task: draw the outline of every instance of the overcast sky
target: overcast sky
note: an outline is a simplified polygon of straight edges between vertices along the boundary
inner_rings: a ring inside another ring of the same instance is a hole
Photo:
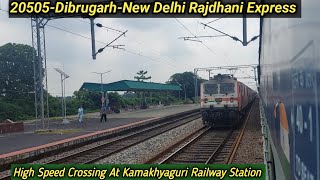
[[[57,67],[64,70],[70,77],[67,81],[66,91],[67,95],[71,95],[74,91],[79,89],[84,82],[100,82],[100,76],[91,72],[104,72],[108,70],[113,70],[102,78],[105,83],[113,82],[126,79],[131,81],[138,70],[147,70],[152,77],[151,81],[163,83],[167,81],[172,74],[188,71],[193,71],[194,68],[203,67],[212,67],[230,65],[258,64],[258,39],[245,47],[228,37],[208,38],[201,38],[203,43],[192,41],[186,41],[177,38],[196,35],[198,36],[221,35],[211,29],[205,28],[199,22],[207,23],[215,19],[204,18],[174,19],[175,18],[161,19],[113,19],[101,18],[94,21],[100,23],[104,26],[124,31],[128,30],[126,36],[118,39],[113,45],[122,44],[127,51],[109,48],[97,55],[97,59],[93,60],[91,54],[91,40],[86,38],[90,38],[90,27],[88,19],[73,18],[75,19],[60,19],[49,21],[45,28],[48,71],[48,87],[49,91],[53,96],[61,95],[60,76],[53,68]],[[31,35],[30,19],[23,19],[9,18],[8,13],[2,10],[8,10],[8,0],[0,0],[0,46],[9,43],[20,43],[32,46]],[[208,25],[210,25],[224,32],[242,39],[242,19],[236,19],[224,18]],[[116,31],[96,27],[96,40],[101,42],[96,42],[97,49],[105,46],[102,42],[108,43],[121,34]],[[259,19],[248,19],[248,39],[259,34]],[[241,77],[253,75],[252,69],[244,69],[241,71],[237,71],[235,75]],[[242,81],[254,88],[253,80],[243,79]],[[199,72],[199,75],[204,78],[208,78],[208,72]],[[215,73],[226,73],[226,71],[215,71]]]

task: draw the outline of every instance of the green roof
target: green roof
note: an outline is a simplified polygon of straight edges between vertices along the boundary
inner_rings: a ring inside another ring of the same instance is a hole
[[[123,81],[119,81],[107,84],[103,84],[103,90],[106,91],[177,91],[182,90],[180,86],[179,85],[165,84],[148,82],[144,82],[127,80],[121,80]],[[100,93],[101,89],[101,84],[99,83],[92,83],[86,82],[81,86],[80,90],[99,91]]]

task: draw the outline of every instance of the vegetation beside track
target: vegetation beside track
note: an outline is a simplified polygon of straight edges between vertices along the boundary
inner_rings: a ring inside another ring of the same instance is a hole
[[[22,44],[8,43],[0,47],[0,78],[0,105],[0,122],[2,120],[9,119],[14,121],[35,119],[34,92],[33,51],[35,51],[31,46]],[[128,92],[122,95],[116,92],[111,92],[107,94],[110,102],[110,106],[118,109],[130,107],[131,108],[135,108],[146,107],[159,104],[159,102],[165,105],[173,104],[192,103],[194,94],[194,74],[191,72],[173,74],[166,83],[171,84],[180,84],[183,90],[180,92],[170,92],[169,94],[160,92],[152,92],[152,97],[150,92],[144,92],[144,99],[140,93]],[[84,107],[85,113],[98,112],[101,105],[101,96],[100,92],[80,91],[75,91],[72,96],[66,97],[66,107],[67,115],[76,115],[80,104]],[[61,100],[60,93],[49,93],[48,97],[50,117],[57,117],[61,116]],[[134,78],[140,81],[146,79],[148,80],[152,77],[145,77],[147,71],[141,70]],[[200,82],[205,81],[198,77],[198,81]]]

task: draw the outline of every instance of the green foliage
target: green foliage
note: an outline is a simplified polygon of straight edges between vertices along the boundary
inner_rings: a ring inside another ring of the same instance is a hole
[[[33,65],[32,61],[33,53],[33,48],[27,45],[17,44],[13,44],[9,43],[0,47],[0,70],[1,68],[0,75],[0,88],[1,96],[5,97],[18,98],[23,98],[26,93],[32,92],[34,88],[33,71]]]
[[[75,91],[74,93],[73,100],[74,98],[74,103],[77,104],[78,108],[81,104],[82,105],[84,109],[99,109],[101,105],[101,94],[99,92],[83,91]]]
[[[194,73],[190,72],[185,72],[183,73],[179,73],[173,74],[170,78],[166,83],[171,84],[180,85],[182,89],[182,90],[180,93],[181,98],[184,99],[184,94],[186,91],[186,96],[193,101],[194,101],[194,96],[195,92],[194,81],[195,76]],[[201,83],[207,80],[201,78],[197,76],[198,86],[198,97],[200,94],[200,83]],[[174,95],[177,96],[179,92],[175,92]]]
[[[78,108],[82,105],[84,109],[85,113],[93,112],[99,110],[101,105],[101,94],[97,92],[81,91],[75,91],[73,96],[71,97],[67,97],[66,100],[66,111],[67,115],[76,115],[78,112]],[[61,97],[55,97],[49,96],[50,117],[53,117],[62,116],[62,107]]]
[[[0,47],[0,109],[0,120],[9,118],[13,120],[26,119],[34,116],[34,94],[33,65],[32,61],[34,49],[28,45],[16,44],[9,43]]]
[[[110,92],[109,94],[108,92],[109,105],[110,107],[114,107],[118,109],[119,109],[123,106],[125,105],[123,98],[116,92]]]
[[[34,80],[33,63],[32,61],[34,49],[27,45],[9,43],[0,47],[0,120],[5,119],[19,120],[34,119],[35,115],[34,98]],[[171,92],[168,94],[165,92],[129,92],[121,95],[116,92],[108,92],[109,106],[114,107],[118,109],[128,105],[136,107],[147,107],[150,105],[156,105],[160,102],[163,104],[167,105],[178,102],[178,92]],[[86,113],[100,110],[101,104],[101,95],[99,92],[81,91],[75,91],[72,97],[67,97],[66,99],[67,115],[75,115],[80,105],[82,105]],[[185,85],[188,98],[192,98],[194,95],[194,75],[190,72],[173,74],[167,83],[174,84],[180,83],[180,84]],[[62,115],[61,101],[61,97],[48,96],[50,117],[58,117]],[[140,70],[134,78],[140,81],[151,79],[151,76],[145,76],[149,72]],[[198,78],[200,83],[204,80]],[[183,90],[181,93],[181,98],[183,98]]]
[[[8,103],[1,100],[0,101],[0,110],[1,108],[0,115],[0,120],[3,119],[9,119],[13,120],[30,119],[32,116],[32,114],[28,114],[24,113],[25,111],[25,109],[23,107],[13,103]],[[30,112],[33,112],[34,114],[34,110]]]
[[[136,76],[133,78],[138,80],[136,81],[142,81],[143,82],[145,80],[151,79],[151,76],[147,77],[145,76],[148,72],[149,71],[144,71],[142,70],[138,72],[137,73],[138,76]]]

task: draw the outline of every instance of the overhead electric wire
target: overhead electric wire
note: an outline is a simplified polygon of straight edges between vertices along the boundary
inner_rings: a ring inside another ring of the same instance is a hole
[[[161,61],[160,61],[156,59],[145,55],[141,55],[140,53],[136,53],[132,51],[127,50],[122,48],[116,48],[116,47],[113,49],[119,49],[129,53],[143,57],[147,59],[161,63],[163,62]],[[74,35],[87,39],[91,40],[90,39],[92,38],[84,36],[73,32],[68,30],[66,30],[62,28],[57,27],[50,25],[47,24],[47,26],[49,26],[58,30],[60,30]],[[106,45],[110,43],[100,41],[96,41],[98,42]],[[176,66],[169,64],[165,64],[176,68],[177,68]]]
[[[91,38],[77,33],[71,31],[61,28],[48,24],[45,26],[48,26],[52,28],[66,32],[74,35],[77,36],[87,39],[91,40]],[[104,44],[108,44],[107,43],[100,41],[97,40],[97,42]]]
[[[255,78],[253,76],[248,74],[244,71],[242,69],[238,69],[248,76]],[[211,21],[209,23],[205,23],[208,24],[214,22],[223,18],[224,17],[220,18],[219,18],[215,20]],[[223,56],[230,61],[231,61],[230,58],[227,57],[227,56]],[[196,18],[195,18],[197,22],[201,24]],[[209,35],[211,34],[207,31],[207,32]],[[228,15],[224,16],[225,17]]]
[[[163,63],[163,61],[158,60],[154,58],[138,53],[128,50],[122,48],[118,48],[114,47],[114,49],[117,49],[122,50],[129,53],[140,56],[145,58],[156,62]],[[91,39],[91,38],[78,34],[68,30],[62,29],[64,28],[60,28],[50,25],[49,26],[58,30],[64,31],[65,32],[70,33],[77,36],[87,39]],[[110,43],[100,41],[96,41],[106,45]],[[177,68],[176,66],[169,64],[165,64],[176,68]],[[48,27],[48,24],[47,25]]]
[[[90,40],[91,38],[74,32],[61,28],[51,25],[47,24],[47,26],[48,26],[55,29],[69,33],[74,35],[80,37]],[[128,50],[122,49],[123,50],[129,53],[141,56],[142,57],[147,58],[147,59],[159,62],[162,62],[158,60],[144,55],[139,54],[141,53],[136,53]],[[162,53],[159,51],[154,49],[149,46],[147,46],[142,43],[135,40],[139,44],[149,48],[158,53],[161,55]],[[123,33],[122,31],[112,28],[104,26],[98,26],[103,28],[115,31],[121,33],[119,32]],[[175,18],[180,24],[194,36],[197,37],[182,23],[176,18]],[[216,53],[205,44],[197,38],[206,48],[214,54],[217,55]],[[102,44],[109,44],[107,43],[102,41],[96,40],[98,42]],[[88,24],[90,24],[91,23],[78,19],[77,20],[84,22]],[[1,9],[0,9],[1,11],[8,12],[8,11]],[[172,60],[173,60],[171,57],[167,56],[165,56]],[[193,66],[186,64],[189,66],[193,68],[194,68]],[[177,67],[173,65],[169,65],[174,67],[178,68]],[[175,63],[177,62],[173,61],[171,61]],[[120,49],[122,48],[118,48],[116,49]],[[246,74],[249,76],[251,75]],[[217,19],[218,20],[222,18]],[[96,23],[95,23],[96,25],[98,24]]]
[[[154,58],[143,55],[141,53],[137,53],[129,50],[123,49],[122,48],[123,51],[136,55],[149,59],[153,61],[155,61],[160,63],[162,62]]]
[[[183,27],[195,37],[196,37],[187,27],[176,18],[174,19],[179,22],[182,27]],[[199,40],[201,39],[197,38],[204,46],[214,54],[217,55],[216,53],[205,44],[201,41]]]
[[[162,55],[162,53],[158,50],[155,49],[150,46],[143,44],[145,43],[140,42],[134,38],[133,38],[130,36],[126,35],[127,38],[131,39],[137,43],[154,51],[158,53],[161,56],[166,57],[168,58],[160,58],[163,59],[167,60],[169,63],[173,63],[172,65],[173,67],[180,68],[174,65],[173,64],[176,64],[180,66],[182,65],[183,66],[187,66],[192,68],[196,68],[194,66],[184,63],[185,64],[181,64],[177,62],[171,57],[166,55]],[[115,31],[119,33],[123,33],[124,32],[116,29],[110,28],[105,26],[100,23],[94,23],[96,25],[99,27],[106,28],[104,29],[109,29]],[[90,22],[86,22],[86,21],[79,19],[75,19],[77,20],[85,23],[90,24]],[[97,24],[98,24],[100,25],[98,26]]]
[[[124,33],[128,32],[126,31],[124,32],[116,38],[107,44],[102,48],[100,48],[96,54],[100,53],[106,48],[118,39],[122,36],[126,34]]]
[[[254,78],[252,79],[256,78],[254,77],[251,75],[250,75],[241,69],[238,69],[248,76]],[[229,58],[226,56],[223,57],[226,61],[227,59],[226,63],[229,64],[228,62],[229,60],[231,62],[230,58]],[[214,22],[223,18],[223,17],[216,19],[207,23],[206,24],[206,25],[210,23]],[[200,24],[205,24],[200,22],[195,18],[195,17],[193,18]],[[211,35],[207,30],[208,35],[211,36]],[[224,34],[223,32],[222,34]]]
[[[195,37],[196,37],[198,36],[196,36],[183,24],[176,18],[175,19],[187,30]],[[200,40],[199,38],[196,38],[204,45],[213,53],[218,56],[214,51],[213,51],[206,45],[201,41]],[[232,61],[228,58],[226,57],[223,59],[227,60],[229,60],[225,62],[228,64],[228,61]],[[241,71],[245,74],[249,76],[250,76],[250,75],[240,69],[240,71]],[[197,19],[196,20],[199,22]]]
[[[46,26],[48,26],[55,29],[65,32],[66,32],[73,35],[83,38],[90,40],[91,40],[91,38],[68,30],[62,28],[47,24]],[[152,58],[148,56],[142,55],[138,53],[136,53],[132,51],[127,50],[119,48],[114,48],[117,49],[124,50],[125,52],[140,56],[150,60],[155,61],[161,63],[162,63],[162,62],[156,59]],[[107,44],[109,43],[101,41],[95,40],[98,42],[102,44]],[[177,67],[170,64],[165,64],[170,66]],[[8,12],[8,11],[0,9],[2,10],[0,11]]]
[[[178,21],[180,24],[181,25],[195,37],[196,37],[187,27],[176,18],[175,17],[176,21]],[[201,39],[197,38],[201,44],[202,44],[210,51],[214,54],[217,55],[214,51],[201,41],[199,40]]]
[[[198,37],[196,36],[182,23],[176,18],[175,18],[181,25],[195,37]],[[207,47],[207,50],[208,48],[211,52],[217,56],[218,56],[216,53],[205,44],[201,41],[199,40],[201,39],[197,38],[199,41],[200,42],[206,47]],[[228,64],[228,61],[231,61],[230,59],[225,57],[224,59],[227,60],[229,60],[225,62]],[[250,75],[240,69],[240,71],[241,71],[245,74],[249,76],[250,76]]]
[[[123,31],[122,31],[112,28],[104,26],[101,26],[103,28],[114,31],[121,33],[125,32]],[[85,23],[89,24],[91,23],[80,19],[75,19],[77,20]],[[97,24],[101,24],[99,23],[94,23],[95,25],[99,27]]]
[[[204,24],[209,24],[217,21],[229,15],[226,15],[220,18],[218,18],[207,23]]]
[[[143,44],[145,43],[140,42],[137,40],[131,37],[127,37],[133,40],[137,43],[152,50],[157,53],[161,56],[167,57],[168,58],[168,62],[175,63],[173,64],[185,65],[189,67],[193,68],[195,67],[191,65],[186,63],[182,64],[176,62],[176,60],[171,57],[167,55],[162,55],[162,53],[158,50],[155,49],[150,46],[146,45],[148,43]]]

